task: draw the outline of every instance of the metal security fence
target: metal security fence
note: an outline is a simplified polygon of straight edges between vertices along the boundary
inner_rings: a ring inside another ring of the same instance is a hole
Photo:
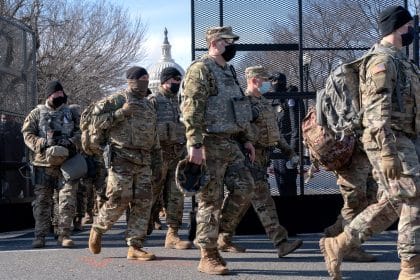
[[[10,202],[32,196],[29,182],[24,173],[23,168],[26,164],[28,158],[26,153],[22,135],[20,131],[23,120],[26,115],[36,104],[36,84],[35,37],[33,32],[28,28],[21,24],[6,18],[0,16],[0,113],[1,117],[0,130],[0,180],[1,184],[0,195],[0,202]]]
[[[240,36],[237,46],[237,54],[231,62],[235,67],[240,83],[245,87],[244,68],[255,65],[264,65],[271,73],[282,72],[287,76],[287,84],[297,86],[298,92],[292,94],[283,92],[270,95],[269,98],[287,100],[302,100],[304,105],[299,109],[305,111],[309,103],[314,102],[316,90],[322,88],[329,73],[340,63],[354,59],[362,55],[380,36],[376,20],[379,13],[383,8],[392,5],[401,5],[412,10],[415,6],[415,1],[399,0],[293,0],[287,1],[262,0],[191,0],[192,19],[192,58],[196,59],[208,51],[204,33],[210,26],[232,26],[234,33]],[[297,187],[295,194],[318,194],[339,193],[334,173],[321,170],[315,173],[313,179],[305,184],[305,175],[309,165],[307,154],[301,143],[298,151],[304,164],[298,168]],[[273,195],[279,195],[273,165],[268,169],[269,181]],[[406,51],[411,58],[418,59],[418,36],[411,48]],[[300,144],[302,139],[299,133]]]

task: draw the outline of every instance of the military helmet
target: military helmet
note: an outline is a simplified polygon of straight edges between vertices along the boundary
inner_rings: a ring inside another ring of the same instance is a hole
[[[199,165],[189,162],[187,158],[178,162],[176,169],[175,178],[176,184],[179,190],[186,196],[190,196],[194,195],[202,188],[208,184],[210,177],[207,171],[205,164]]]

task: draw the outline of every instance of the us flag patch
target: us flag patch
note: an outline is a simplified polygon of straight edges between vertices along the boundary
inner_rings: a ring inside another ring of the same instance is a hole
[[[374,66],[371,71],[372,74],[377,74],[377,73],[385,71],[386,69],[385,63],[381,63],[379,64]]]

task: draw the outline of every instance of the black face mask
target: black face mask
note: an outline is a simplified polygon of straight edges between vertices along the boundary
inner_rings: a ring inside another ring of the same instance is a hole
[[[225,59],[226,62],[230,61],[235,55],[236,53],[236,45],[234,44],[230,44],[225,47],[225,51],[220,55]]]
[[[406,46],[410,45],[413,41],[414,37],[414,28],[410,26],[409,25],[407,33],[405,33],[401,35],[402,41],[402,46]]]
[[[52,106],[53,108],[57,108],[61,106],[63,104],[67,102],[67,96],[63,96],[62,98],[61,96],[59,97],[53,98],[52,101]]]
[[[180,86],[180,84],[178,83],[171,83],[170,90],[173,94],[177,94],[179,90]]]

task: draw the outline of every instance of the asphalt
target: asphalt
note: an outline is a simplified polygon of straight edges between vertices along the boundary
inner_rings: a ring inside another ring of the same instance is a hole
[[[238,254],[230,253],[222,253],[223,258],[227,261],[230,274],[226,276],[214,276],[201,273],[196,270],[199,260],[199,250],[195,249],[185,250],[164,249],[165,230],[155,230],[148,238],[145,245],[146,250],[155,253],[157,260],[147,262],[126,260],[127,249],[124,239],[126,224],[123,216],[103,238],[102,251],[100,255],[92,255],[87,248],[90,225],[84,225],[84,231],[73,234],[73,239],[76,243],[75,248],[65,249],[58,246],[52,235],[47,238],[46,247],[41,249],[32,249],[31,244],[33,236],[32,229],[13,232],[0,233],[0,279],[30,279],[34,280],[65,279],[176,279],[184,280],[193,279],[320,279],[330,279],[326,271],[322,255],[318,246],[318,241],[322,237],[322,233],[300,234],[292,238],[299,238],[303,240],[303,246],[294,253],[282,258],[278,258],[274,247],[265,235],[244,235],[236,236],[234,241],[247,248],[247,252]],[[365,249],[377,257],[377,261],[372,263],[360,263],[344,262],[342,266],[343,279],[378,280],[398,279],[399,261],[396,250],[397,233],[393,231],[387,231],[376,236],[364,244]],[[187,206],[184,217],[185,223],[180,233],[183,239],[187,239],[187,219],[188,208]]]

